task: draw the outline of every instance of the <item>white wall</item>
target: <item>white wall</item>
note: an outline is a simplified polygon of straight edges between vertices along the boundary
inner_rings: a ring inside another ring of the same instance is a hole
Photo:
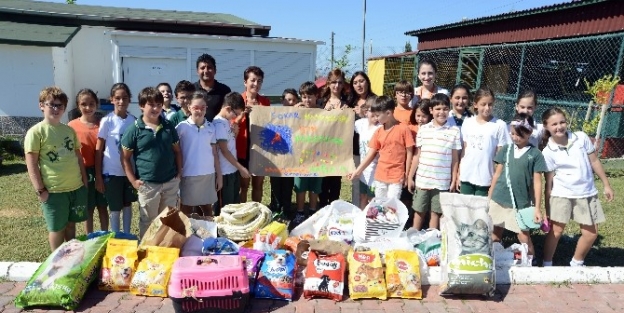
[[[54,85],[54,69],[52,51],[51,47],[40,47],[24,46],[0,44],[0,67],[1,71],[0,80],[0,94],[2,94],[2,101],[0,101],[0,116],[41,117],[41,112],[38,107],[38,100],[39,92],[46,86]]]
[[[113,81],[113,59],[114,55],[111,43],[110,29],[103,27],[82,26],[80,30],[74,37],[69,46],[73,62],[73,88],[75,92],[83,88],[89,88],[95,91],[100,98],[109,98],[110,88],[117,81]]]

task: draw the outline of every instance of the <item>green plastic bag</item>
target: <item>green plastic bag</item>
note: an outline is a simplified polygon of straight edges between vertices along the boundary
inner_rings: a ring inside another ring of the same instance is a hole
[[[75,239],[64,243],[47,258],[40,266],[30,279],[25,287],[16,298],[15,305],[20,308],[36,306],[58,306],[68,310],[74,310],[79,304],[89,286],[97,277],[102,258],[105,252],[108,239],[114,235],[113,233],[83,241]]]

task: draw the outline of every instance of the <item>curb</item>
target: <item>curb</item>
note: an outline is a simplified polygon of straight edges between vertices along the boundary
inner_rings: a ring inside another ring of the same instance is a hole
[[[624,267],[550,267],[546,268],[542,267],[520,267],[496,266],[496,283],[500,285],[528,285],[551,284],[624,284]],[[42,263],[28,262],[0,262],[0,279],[19,282],[28,281],[40,265]],[[430,267],[426,273],[422,273],[422,285],[440,285],[442,274],[440,267]]]

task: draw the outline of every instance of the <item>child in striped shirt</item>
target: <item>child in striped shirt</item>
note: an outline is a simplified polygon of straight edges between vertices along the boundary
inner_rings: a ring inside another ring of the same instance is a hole
[[[416,139],[416,151],[414,155],[408,178],[408,187],[411,192],[415,192],[415,197],[413,203],[413,208],[416,213],[413,222],[413,227],[420,230],[422,226],[422,221],[428,211],[432,212],[428,228],[439,228],[439,218],[442,214],[439,198],[439,194],[453,189],[456,184],[459,160],[459,152],[461,148],[460,129],[456,126],[450,125],[447,121],[450,108],[450,98],[444,94],[435,94],[430,101],[429,109],[433,118],[431,122],[420,127]],[[414,174],[416,179],[414,184]]]

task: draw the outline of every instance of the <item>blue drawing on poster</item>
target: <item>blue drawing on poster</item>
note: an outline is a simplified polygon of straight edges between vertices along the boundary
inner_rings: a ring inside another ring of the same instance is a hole
[[[264,150],[278,154],[293,154],[292,129],[285,125],[280,125],[268,124],[259,132],[260,145]]]

